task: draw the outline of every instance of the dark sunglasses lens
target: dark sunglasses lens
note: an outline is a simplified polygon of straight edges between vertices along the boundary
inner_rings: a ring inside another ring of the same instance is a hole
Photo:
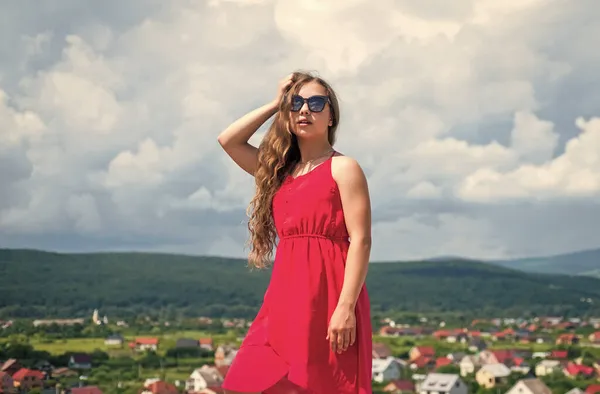
[[[326,99],[323,97],[310,97],[308,101],[308,105],[310,110],[314,112],[320,112],[323,110],[326,103]]]
[[[291,106],[291,110],[294,111],[299,111],[303,105],[304,103],[304,101],[302,97],[298,96],[293,96],[292,99]]]

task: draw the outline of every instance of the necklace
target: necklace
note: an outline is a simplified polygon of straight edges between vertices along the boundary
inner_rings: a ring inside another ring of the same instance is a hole
[[[299,161],[299,164],[303,164],[304,165],[308,164],[312,164],[313,162],[326,156],[327,156],[334,151],[331,147],[328,151],[321,155],[309,160],[303,161]]]
[[[298,167],[295,172],[297,172],[295,176],[301,176],[307,174],[313,170],[314,168],[312,165],[314,162],[324,157],[326,157],[330,155],[334,151],[331,147],[327,152],[319,156],[309,160],[304,161],[300,161],[298,162],[299,166],[302,170],[298,171]]]

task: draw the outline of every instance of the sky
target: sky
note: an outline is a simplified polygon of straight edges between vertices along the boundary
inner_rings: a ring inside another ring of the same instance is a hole
[[[406,260],[451,255],[487,259],[545,255],[600,247],[600,53],[597,49],[600,11],[596,0],[376,0],[302,0],[176,0],[104,0],[22,0],[0,4],[0,247],[44,249],[58,251],[151,251],[243,257],[248,253],[246,207],[254,191],[253,178],[235,166],[221,149],[215,138],[232,121],[275,97],[278,80],[298,69],[315,71],[332,84],[340,99],[341,120],[335,149],[358,160],[367,175],[373,204],[373,260]],[[250,141],[259,143],[264,128]]]

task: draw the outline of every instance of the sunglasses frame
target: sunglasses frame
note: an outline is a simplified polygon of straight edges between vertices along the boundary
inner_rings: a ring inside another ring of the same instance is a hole
[[[331,103],[329,96],[325,95],[314,95],[307,98],[305,98],[301,96],[296,94],[291,97],[291,105],[290,110],[293,112],[299,112],[306,102],[308,105],[309,110],[312,112],[318,113],[323,111],[324,110],[326,105]],[[312,110],[310,100],[314,98],[317,98],[324,99],[324,102],[323,107],[319,110]],[[302,104],[300,106],[297,110],[294,110],[294,102],[295,98],[299,98],[302,100]]]

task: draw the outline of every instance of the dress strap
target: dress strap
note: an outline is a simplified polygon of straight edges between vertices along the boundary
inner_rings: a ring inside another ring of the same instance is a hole
[[[330,177],[331,181],[335,182],[334,178],[333,180],[332,169],[332,164],[333,158],[337,153],[336,149],[335,151],[334,149],[333,151],[328,159],[326,163],[322,163],[326,165],[326,170],[329,179]]]

